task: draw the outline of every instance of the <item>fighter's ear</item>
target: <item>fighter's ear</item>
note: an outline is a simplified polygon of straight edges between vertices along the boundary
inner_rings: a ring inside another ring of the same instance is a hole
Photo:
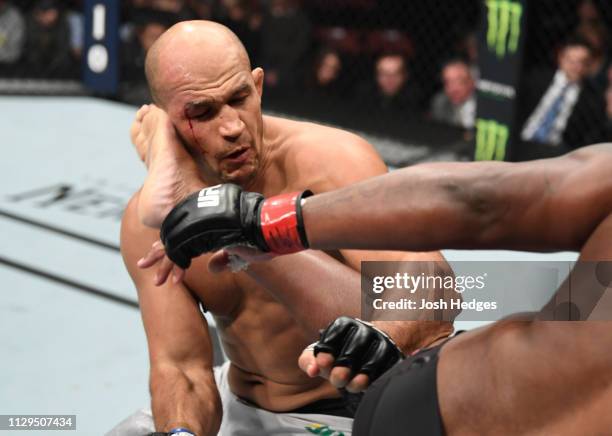
[[[256,88],[259,95],[262,96],[263,90],[264,72],[262,68],[258,67],[254,69],[253,69],[251,73]]]

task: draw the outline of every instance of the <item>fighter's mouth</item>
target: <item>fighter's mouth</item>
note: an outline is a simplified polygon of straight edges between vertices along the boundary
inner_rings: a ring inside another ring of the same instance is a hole
[[[242,147],[244,148],[240,148],[229,154],[225,155],[223,159],[226,160],[233,160],[238,159],[245,153],[249,150],[249,147]]]

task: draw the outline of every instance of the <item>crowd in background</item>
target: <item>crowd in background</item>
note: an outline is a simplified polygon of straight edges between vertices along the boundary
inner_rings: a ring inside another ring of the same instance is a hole
[[[168,27],[181,20],[210,19],[223,23],[237,34],[249,52],[253,65],[264,67],[266,98],[292,100],[297,105],[311,100],[323,107],[346,107],[380,119],[433,120],[470,130],[475,124],[478,66],[477,32],[481,10],[478,0],[458,0],[444,4],[437,2],[406,3],[401,1],[343,0],[132,0],[121,2],[121,100],[138,104],[149,100],[143,69],[147,50]],[[612,72],[609,31],[612,5],[596,0],[568,0],[563,8],[552,0],[540,0],[532,7],[525,57],[524,83],[519,87],[518,134],[523,141],[556,144],[569,143],[578,146],[601,140],[612,140]],[[82,1],[33,0],[17,1],[0,0],[0,76],[59,78],[79,78],[83,40]]]
[[[5,77],[25,75],[31,77],[60,78],[78,78],[80,74],[80,61],[83,44],[83,17],[78,2],[59,2],[55,0],[39,0],[35,2],[0,0],[0,75]]]

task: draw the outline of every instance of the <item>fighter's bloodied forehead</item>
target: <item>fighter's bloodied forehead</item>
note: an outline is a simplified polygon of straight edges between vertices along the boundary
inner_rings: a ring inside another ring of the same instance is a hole
[[[195,89],[217,88],[240,72],[250,72],[250,63],[247,53],[239,39],[227,28],[217,23],[206,21],[186,21],[173,26],[158,39],[147,54],[146,70],[148,82],[155,101],[163,107],[175,94]]]

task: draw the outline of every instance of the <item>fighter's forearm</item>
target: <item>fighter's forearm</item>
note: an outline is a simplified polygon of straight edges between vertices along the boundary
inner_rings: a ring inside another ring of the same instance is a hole
[[[216,435],[220,426],[222,414],[222,405],[212,372],[201,369],[185,370],[172,365],[154,365],[151,371],[150,385],[152,401],[152,409],[156,430],[166,432],[173,428],[182,427],[189,429],[199,436]]]
[[[424,164],[397,171],[337,190],[308,198],[303,205],[303,215],[307,235],[311,248],[319,249],[342,248],[373,249],[398,249],[412,251],[425,251],[443,248],[502,248],[544,250],[577,248],[565,240],[576,223],[555,221],[556,229],[546,223],[548,213],[564,213],[568,210],[554,210],[546,200],[557,190],[565,173],[571,173],[574,167],[566,163],[571,159],[564,158],[532,163],[516,164],[493,162]]]
[[[449,321],[436,321],[421,320],[417,321],[378,321],[372,322],[375,326],[389,335],[400,349],[406,354],[410,354],[416,350],[429,346],[440,339],[448,337],[454,330],[453,323]]]

